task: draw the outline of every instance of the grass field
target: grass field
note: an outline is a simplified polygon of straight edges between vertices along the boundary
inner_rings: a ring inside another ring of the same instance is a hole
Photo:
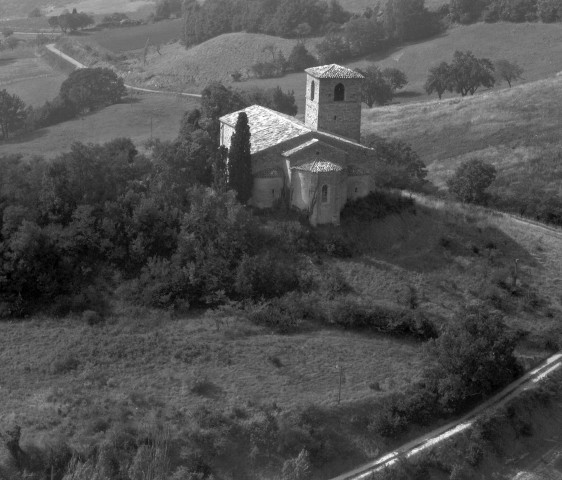
[[[78,141],[86,143],[103,143],[117,137],[129,137],[139,146],[145,141],[149,139],[151,134],[151,118],[153,136],[165,140],[176,138],[182,114],[196,105],[195,101],[164,95],[148,95],[133,95],[124,103],[105,108],[95,113],[67,122],[33,132],[28,136],[24,136],[12,142],[1,145],[0,152],[7,154],[21,154],[25,156],[42,155],[51,157],[68,150],[73,142]]]
[[[0,53],[0,89],[6,89],[9,93],[18,95],[27,105],[36,106],[40,105],[56,96],[59,92],[60,87],[66,76],[60,72],[53,70],[41,57],[37,56],[32,48],[21,47],[11,51],[6,50]]]
[[[500,91],[487,93],[470,98],[435,101],[427,103],[379,108],[364,112],[363,133],[375,133],[384,137],[397,138],[410,142],[429,167],[431,180],[441,187],[461,162],[469,158],[476,157],[493,163],[500,173],[491,190],[502,195],[521,195],[536,191],[539,196],[547,192],[559,196],[562,177],[559,156],[561,146],[560,127],[562,120],[562,77],[558,77],[521,85]]]

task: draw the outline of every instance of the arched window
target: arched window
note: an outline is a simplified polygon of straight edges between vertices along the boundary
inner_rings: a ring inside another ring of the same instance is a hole
[[[327,185],[323,185],[321,189],[321,202],[323,203],[327,203],[328,201],[328,187]]]
[[[334,93],[334,101],[344,101],[345,97],[345,89],[344,84],[340,83],[335,86]]]
[[[315,98],[315,81],[312,81],[311,83],[310,92],[310,96],[311,100],[314,100]]]

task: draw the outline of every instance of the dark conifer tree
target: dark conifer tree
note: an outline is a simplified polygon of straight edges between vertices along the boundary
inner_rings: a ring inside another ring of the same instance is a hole
[[[231,139],[231,143],[229,152],[228,171],[228,179],[229,187],[237,192],[237,198],[242,204],[246,204],[252,195],[253,182],[251,156],[250,129],[247,116],[245,112],[241,112],[238,117],[234,133]]]

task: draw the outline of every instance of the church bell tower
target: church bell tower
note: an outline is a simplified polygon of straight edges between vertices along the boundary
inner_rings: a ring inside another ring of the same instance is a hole
[[[307,73],[305,123],[310,129],[340,136],[358,142],[360,141],[361,119],[361,89],[364,76],[350,69],[334,64],[305,69]]]

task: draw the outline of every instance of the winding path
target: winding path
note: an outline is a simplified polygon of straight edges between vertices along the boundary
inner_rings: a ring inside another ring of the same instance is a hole
[[[558,369],[562,366],[562,354],[557,354],[552,356],[536,368],[523,376],[461,418],[422,436],[375,460],[356,469],[333,478],[332,480],[367,480],[374,479],[374,474],[394,465],[400,458],[410,458],[470,428],[481,414],[493,408],[501,406],[511,399],[547,377],[551,373]]]
[[[196,94],[184,92],[180,92],[157,90],[143,88],[125,84],[125,87],[130,90],[146,93],[161,94],[176,95],[195,98],[201,98],[201,94]],[[79,69],[88,68],[88,67],[77,60],[73,58],[56,48],[54,44],[49,44],[45,47],[50,51]]]

